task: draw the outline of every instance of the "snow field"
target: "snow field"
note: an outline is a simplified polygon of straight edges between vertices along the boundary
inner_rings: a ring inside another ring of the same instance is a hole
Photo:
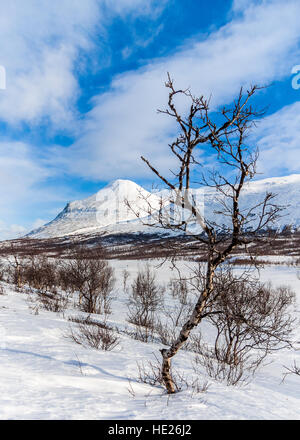
[[[144,343],[133,339],[125,334],[120,334],[120,345],[110,352],[84,348],[65,337],[73,323],[67,317],[83,313],[70,307],[64,315],[42,310],[36,315],[28,308],[27,294],[15,292],[11,286],[5,285],[5,295],[0,296],[0,419],[108,419],[112,420],[145,419],[169,420],[210,419],[300,419],[300,378],[291,374],[282,382],[284,366],[292,366],[294,360],[300,365],[300,350],[280,350],[268,358],[269,364],[260,369],[251,383],[247,386],[233,387],[214,381],[203,372],[203,381],[208,380],[210,386],[205,393],[195,394],[190,389],[168,397],[161,388],[138,383],[136,361],[153,360],[153,353],[158,354],[162,344]],[[131,261],[111,261],[117,281],[114,292],[114,300],[108,322],[111,326],[122,328],[130,325],[126,322],[127,306],[127,297],[122,288],[122,271],[127,268],[132,279],[145,262]],[[271,266],[261,270],[260,276],[263,281],[271,280],[276,285],[289,284],[297,293],[297,304],[295,312],[299,317],[300,285],[295,267]],[[174,360],[174,367],[187,375],[192,372],[191,362],[192,354],[182,350]],[[177,274],[171,272],[168,262],[158,268],[158,261],[152,261],[152,265],[160,282],[165,284]],[[181,262],[181,269],[188,270],[186,262]],[[300,339],[299,332],[296,336],[299,343]],[[133,395],[127,389],[133,390]]]

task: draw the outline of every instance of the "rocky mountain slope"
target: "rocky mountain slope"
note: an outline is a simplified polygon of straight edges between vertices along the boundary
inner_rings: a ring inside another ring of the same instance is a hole
[[[126,233],[154,233],[154,228],[145,224],[154,222],[149,220],[149,205],[153,212],[159,209],[162,202],[165,210],[169,204],[170,198],[165,190],[160,192],[151,193],[130,180],[116,180],[86,199],[68,203],[62,212],[53,220],[42,227],[31,232],[27,237],[34,238],[49,238],[77,234],[93,234],[98,233],[102,235]],[[260,202],[268,191],[276,195],[275,204],[287,207],[274,226],[281,229],[290,224],[296,230],[300,225],[300,175],[295,174],[291,176],[270,178],[254,181],[248,184],[244,190],[241,199],[241,209],[246,212],[250,206],[254,206]],[[210,188],[200,188],[192,191],[202,207],[205,217],[215,221],[217,217],[216,213],[220,208],[220,203],[214,190]],[[197,225],[190,225],[191,230],[195,229]],[[155,229],[156,233],[161,230]],[[165,229],[160,231],[166,233]]]

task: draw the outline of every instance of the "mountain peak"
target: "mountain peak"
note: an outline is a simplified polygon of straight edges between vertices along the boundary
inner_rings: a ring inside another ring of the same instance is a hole
[[[37,230],[33,231],[28,235],[34,238],[46,238],[85,233],[99,233],[104,234],[108,231],[112,232],[121,231],[125,232],[132,231],[138,232],[145,229],[142,219],[149,216],[149,205],[155,210],[159,210],[161,205],[160,193],[153,193],[149,192],[131,180],[123,179],[118,179],[113,181],[88,198],[71,202],[64,209],[54,220]],[[300,226],[300,208],[299,204],[300,194],[300,174],[295,174],[288,176],[269,178],[250,182],[244,189],[241,199],[241,210],[245,210],[250,206],[258,206],[265,194],[270,191],[276,195],[275,203],[281,206],[287,206],[284,216],[278,219],[277,227],[282,227],[288,223],[293,225]],[[205,214],[208,219],[213,218],[216,210],[216,202],[214,193],[207,189],[199,188],[205,208]],[[130,208],[126,202],[129,202]]]
[[[75,201],[68,203],[64,209],[54,220],[37,230],[32,231],[29,236],[40,238],[52,236],[61,236],[76,233],[91,232],[114,225],[122,223],[134,222],[138,220],[136,212],[142,217],[148,216],[149,200],[155,209],[159,208],[160,199],[155,195],[150,193],[133,181],[124,179],[117,179],[102,188],[95,194],[85,199]],[[127,202],[135,209],[130,209],[126,202]]]
[[[117,180],[112,180],[112,181],[108,183],[107,187],[112,186],[130,186],[139,186],[136,183],[128,179],[115,179]]]
[[[143,189],[143,188],[134,182],[130,180],[124,179],[117,179],[110,182],[110,183],[103,188],[104,189],[108,188],[114,190],[123,190],[127,191],[134,190],[138,190]]]

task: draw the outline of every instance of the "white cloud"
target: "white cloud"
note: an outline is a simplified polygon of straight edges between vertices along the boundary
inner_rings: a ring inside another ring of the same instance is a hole
[[[0,51],[0,64],[6,68],[7,78],[7,88],[0,96],[0,118],[10,124],[16,124],[23,122],[38,123],[46,117],[60,127],[69,123],[74,100],[78,91],[78,85],[74,73],[75,63],[81,49],[87,50],[91,48],[90,34],[101,19],[97,0],[87,0],[83,2],[79,0],[55,0],[49,1],[41,0],[12,0],[8,2],[1,0],[0,33],[1,46]]]
[[[27,232],[25,227],[18,225],[15,224],[9,225],[6,224],[0,220],[0,240],[6,240],[14,238],[19,238],[23,236]]]
[[[235,12],[241,12],[247,9],[254,4],[256,4],[256,5],[265,0],[252,0],[252,4],[251,6],[249,0],[233,0],[232,7],[232,11]]]
[[[23,199],[29,188],[33,187],[35,183],[43,181],[50,176],[50,172],[41,166],[37,164],[32,155],[31,150],[31,146],[21,142],[0,142],[0,187],[6,191],[1,191],[0,206],[5,206],[7,202],[11,199],[17,203]],[[13,193],[15,197],[11,197]]]
[[[292,1],[273,1],[263,2],[255,8],[249,6],[231,22],[202,41],[183,46],[175,55],[163,59],[155,60],[137,71],[124,74],[114,79],[108,93],[99,95],[94,98],[92,111],[87,115],[82,136],[71,148],[62,150],[55,149],[55,159],[70,171],[84,177],[104,180],[120,177],[134,178],[147,176],[147,170],[138,157],[142,154],[148,156],[157,164],[163,172],[167,172],[172,165],[167,146],[174,126],[166,116],[155,114],[156,109],[164,107],[166,103],[166,90],[162,85],[169,70],[179,87],[191,86],[194,94],[213,95],[212,100],[214,106],[230,102],[238,91],[240,85],[248,85],[252,83],[266,84],[290,74],[291,67],[297,59],[300,34],[298,18],[300,14],[300,2]]]
[[[44,166],[42,162],[33,152],[33,146],[21,142],[0,142],[0,186],[1,190],[0,205],[0,239],[6,238],[15,232],[18,232],[15,226],[11,229],[11,225],[19,224],[21,233],[32,228],[32,216],[34,219],[35,212],[41,215],[46,215],[52,217],[53,204],[57,204],[64,205],[66,201],[78,196],[78,193],[64,186],[57,184],[55,188],[45,184],[47,179],[55,177],[55,171]]]
[[[260,154],[258,165],[258,171],[270,176],[295,173],[300,173],[300,167],[300,102],[296,102],[265,118],[257,127],[256,134],[258,140],[257,144],[259,148]]]
[[[46,222],[47,224],[47,220],[44,220],[39,218],[37,219],[32,223],[32,227],[29,229],[32,230],[39,228],[45,224]]]
[[[27,234],[27,233],[44,225],[47,221],[45,220],[40,219],[36,219],[35,221],[31,223],[26,227],[22,225],[16,224],[7,224],[4,222],[0,220],[0,240],[6,240],[25,237],[23,236]]]
[[[150,18],[154,18],[158,17],[168,2],[168,0],[133,0],[117,0],[112,2],[111,0],[103,0],[103,3],[110,12],[115,14],[122,15],[129,12],[136,16],[150,16]]]
[[[43,118],[48,117],[55,125],[57,129],[67,125],[72,122],[73,116],[73,105],[78,94],[77,87],[77,83],[72,73],[72,50],[65,47],[61,47],[57,49],[45,49],[41,57],[40,63],[33,65],[29,73],[21,73],[13,79],[13,85],[9,81],[6,91],[1,95],[0,104],[0,117],[13,126],[18,122],[26,122],[32,124],[40,122]]]
[[[0,64],[6,68],[7,78],[7,88],[0,96],[0,118],[13,126],[23,122],[38,124],[46,118],[56,128],[74,128],[75,124],[70,126],[72,119],[76,118],[75,103],[80,92],[77,77],[78,71],[83,71],[89,51],[99,49],[105,36],[106,28],[109,23],[109,17],[113,17],[117,14],[123,16],[127,14],[142,15],[146,14],[151,15],[153,5],[153,11],[160,11],[163,6],[158,6],[157,1],[153,0],[146,3],[140,0],[118,0],[111,2],[104,0],[25,0],[9,0],[0,0],[1,13],[0,18]]]

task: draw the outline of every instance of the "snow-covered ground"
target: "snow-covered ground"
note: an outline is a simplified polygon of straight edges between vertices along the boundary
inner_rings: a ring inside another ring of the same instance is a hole
[[[168,397],[160,387],[153,387],[138,382],[136,361],[153,359],[153,352],[159,353],[160,344],[139,342],[122,333],[119,346],[110,352],[84,348],[65,337],[71,324],[67,317],[80,314],[77,310],[68,309],[64,316],[40,309],[37,315],[30,309],[26,293],[15,292],[11,286],[5,285],[5,295],[0,297],[0,419],[155,419],[160,420],[179,419],[300,419],[300,376],[290,375],[282,382],[284,366],[292,366],[294,360],[300,365],[300,350],[280,350],[269,358],[270,363],[260,369],[251,383],[240,387],[235,387],[216,382],[203,373],[203,382],[207,379],[210,385],[206,392],[197,394],[187,390]],[[132,277],[144,263],[135,261],[111,262],[115,269],[117,281],[114,300],[112,304],[113,313],[109,317],[109,324],[124,328],[127,311],[126,298],[122,286],[122,271],[126,268]],[[261,280],[266,281],[270,280],[276,285],[289,284],[297,293],[297,314],[299,314],[300,284],[295,267],[271,266],[261,270]],[[183,351],[174,358],[174,365],[179,371],[191,372],[191,354]],[[167,263],[155,269],[160,281],[166,284],[172,275]]]

